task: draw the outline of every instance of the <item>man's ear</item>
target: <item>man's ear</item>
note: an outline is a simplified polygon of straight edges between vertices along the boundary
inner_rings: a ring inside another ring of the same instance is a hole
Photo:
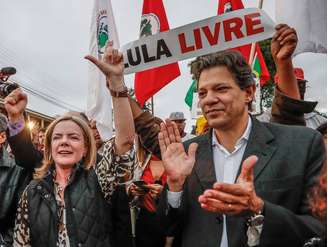
[[[244,91],[246,92],[246,102],[244,103],[248,103],[247,104],[251,102],[254,99],[256,90],[256,85],[254,84],[252,85],[251,85],[247,87],[246,87]]]

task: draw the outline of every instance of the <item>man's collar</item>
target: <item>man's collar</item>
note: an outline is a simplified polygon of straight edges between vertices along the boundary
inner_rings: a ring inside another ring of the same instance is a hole
[[[247,126],[243,134],[237,141],[235,145],[236,148],[243,140],[248,141],[249,139],[252,127],[252,120],[250,116],[248,114],[248,121]],[[213,128],[212,135],[212,146],[218,146],[218,147],[222,146],[217,139],[216,134],[215,136],[215,131]]]
[[[248,121],[247,126],[243,134],[239,140],[238,139],[237,144],[240,140],[245,139],[247,142],[249,139],[252,127],[252,120],[250,116],[248,114]]]

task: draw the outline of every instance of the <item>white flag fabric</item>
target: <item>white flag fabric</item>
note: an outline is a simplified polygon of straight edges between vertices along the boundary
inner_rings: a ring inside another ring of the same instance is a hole
[[[306,52],[323,53],[327,53],[327,0],[276,0],[276,19],[277,23],[285,23],[292,27],[296,29],[298,35],[299,41],[296,49],[294,55],[295,56],[300,53]]]
[[[106,86],[105,76],[101,73],[97,67],[90,63],[89,66],[89,82],[88,89],[87,112],[88,119],[95,119],[97,122],[97,128],[103,140],[105,141],[111,138],[113,129],[112,124],[112,103],[110,94]],[[111,0],[94,0],[94,7],[91,19],[91,24],[90,54],[100,59],[104,51],[107,40],[112,41],[115,48],[119,48],[119,42],[114,17],[111,4]]]

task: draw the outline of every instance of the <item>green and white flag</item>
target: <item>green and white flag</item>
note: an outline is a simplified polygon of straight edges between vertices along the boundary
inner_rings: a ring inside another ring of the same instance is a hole
[[[252,104],[252,110],[251,114],[256,115],[258,115],[262,113],[261,104],[261,93],[260,76],[260,71],[258,71],[258,67],[257,69],[254,65],[256,65],[256,61],[253,65],[253,73],[254,73],[256,77],[255,76],[255,81],[256,89],[254,97]]]
[[[106,87],[106,83],[105,76],[101,73],[97,67],[90,63],[89,68],[89,83],[88,88],[87,111],[87,116],[91,119],[95,119],[97,122],[97,127],[102,138],[105,141],[111,138],[113,129],[112,124],[112,106],[111,97],[107,88]],[[94,0],[94,5],[91,22],[91,28],[90,33],[91,37],[89,46],[90,54],[100,59],[104,53],[105,46],[108,40],[113,41],[113,45],[115,48],[119,48],[119,42],[113,13],[111,4],[111,0]]]
[[[200,108],[198,103],[199,101],[197,91],[197,85],[195,80],[193,80],[192,83],[189,88],[185,97],[185,103],[189,106],[191,114],[191,118],[194,119],[196,119],[202,116],[202,112]]]
[[[188,105],[190,109],[192,108],[193,100],[194,93],[196,92],[196,82],[197,81],[193,80],[191,86],[189,88],[185,97],[185,103]]]

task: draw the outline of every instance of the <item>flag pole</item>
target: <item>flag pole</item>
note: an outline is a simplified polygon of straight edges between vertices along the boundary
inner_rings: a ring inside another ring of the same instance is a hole
[[[154,115],[154,100],[152,95],[151,100],[151,110],[153,117]]]
[[[256,46],[256,43],[252,43],[250,52],[249,61],[249,65],[252,67],[253,60]],[[263,0],[259,0],[258,8],[261,9],[262,9],[263,5]]]

